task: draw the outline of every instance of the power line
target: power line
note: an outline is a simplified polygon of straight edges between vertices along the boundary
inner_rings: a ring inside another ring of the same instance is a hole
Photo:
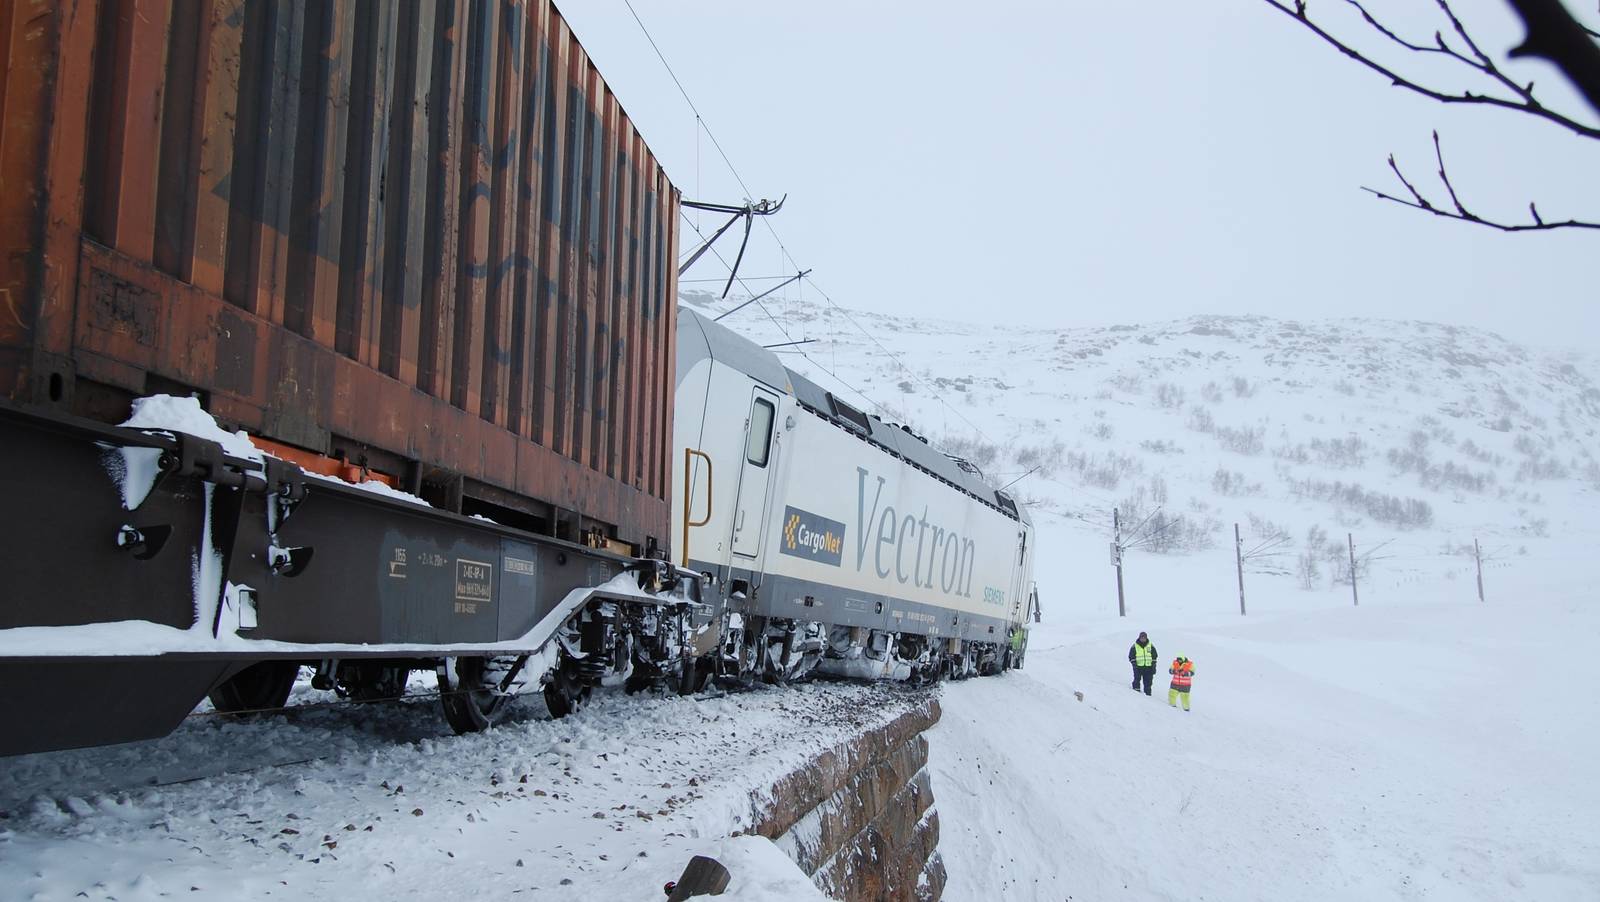
[[[698,128],[705,133],[747,197],[752,197],[753,193],[710,128],[658,45],[629,0],[623,1],[696,118]],[[892,353],[826,292],[815,280],[808,278],[812,285],[833,308],[837,310],[904,371],[929,390],[933,398],[990,444],[996,444],[988,434],[946,401],[937,389],[912,370],[896,355]],[[763,222],[785,258],[798,272],[802,269],[780,237],[768,217],[763,217]],[[851,390],[867,399],[882,412],[887,413],[887,408],[856,389]],[[762,305],[758,305],[776,325],[778,320]],[[750,295],[754,294],[740,279],[740,283]],[[780,331],[790,339],[789,333],[779,324]],[[838,380],[837,374],[823,369]],[[691,222],[698,235],[701,230]],[[813,359],[801,352],[808,361]],[[840,379],[841,384],[850,385]]]
[[[802,347],[796,347],[799,355],[849,390],[883,413],[889,413],[888,409],[863,391],[841,377],[835,372],[808,355]],[[790,342],[794,341],[793,336],[758,298],[754,303]],[[732,273],[733,269],[714,247],[710,249],[718,261]],[[680,210],[680,215],[695,232],[704,237],[699,227]],[[754,293],[741,277],[735,276],[741,287],[754,298]]]

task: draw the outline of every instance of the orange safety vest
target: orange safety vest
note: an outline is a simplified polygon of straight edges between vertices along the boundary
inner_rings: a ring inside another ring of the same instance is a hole
[[[1188,690],[1191,686],[1194,673],[1194,666],[1192,661],[1186,661],[1180,664],[1176,659],[1169,669],[1169,674],[1172,674],[1171,686],[1176,689],[1183,690]]]

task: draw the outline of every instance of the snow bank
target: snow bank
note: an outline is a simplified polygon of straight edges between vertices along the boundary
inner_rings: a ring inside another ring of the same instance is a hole
[[[1501,585],[1502,604],[1378,596],[1359,607],[1273,604],[1252,617],[1218,615],[1186,566],[1167,566],[1141,565],[1138,615],[1050,619],[1035,629],[1027,669],[998,679],[968,681],[945,688],[943,719],[928,735],[951,900],[1063,898],[1099,899],[1530,900],[1600,898],[1600,787],[1593,777],[1591,749],[1600,738],[1600,712],[1587,703],[1591,668],[1573,639],[1600,634],[1594,571],[1568,571],[1564,582]],[[1160,679],[1154,699],[1130,691],[1127,648],[1139,630],[1148,630],[1166,664],[1179,652],[1197,661],[1192,714],[1170,708]]]

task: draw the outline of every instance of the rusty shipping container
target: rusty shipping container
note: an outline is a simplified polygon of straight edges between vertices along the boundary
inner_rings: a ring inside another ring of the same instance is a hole
[[[279,444],[281,453],[371,470],[439,505],[571,539],[616,540],[640,550],[667,538],[679,195],[561,16],[548,0],[77,0],[6,0],[0,8],[0,396],[115,423],[136,395],[195,391],[218,420]]]

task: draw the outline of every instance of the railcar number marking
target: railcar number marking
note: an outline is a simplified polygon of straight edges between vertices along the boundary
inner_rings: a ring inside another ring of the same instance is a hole
[[[398,546],[393,549],[393,556],[392,560],[388,562],[388,574],[391,578],[406,579],[406,550]]]
[[[492,601],[494,564],[459,558],[456,563],[455,596],[454,613],[469,614],[477,613],[477,604],[487,604]]]

